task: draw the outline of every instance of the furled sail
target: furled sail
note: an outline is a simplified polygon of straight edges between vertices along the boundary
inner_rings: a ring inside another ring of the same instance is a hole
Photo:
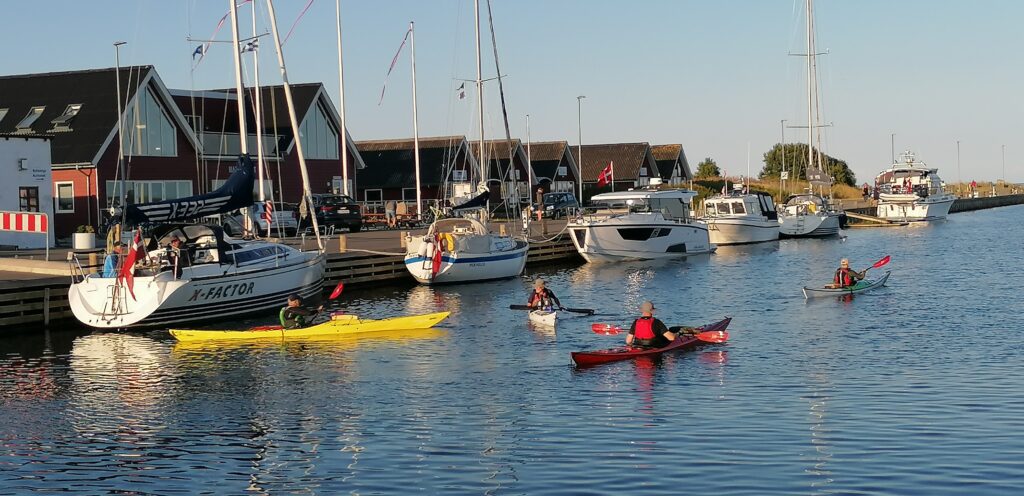
[[[814,167],[807,169],[806,174],[808,182],[815,186],[831,186],[832,182],[832,178],[821,169]]]
[[[214,191],[202,195],[157,202],[138,204],[131,204],[126,207],[126,225],[131,226],[149,223],[157,223],[180,222],[249,207],[253,204],[254,168],[251,158],[246,154],[238,158],[237,166],[224,184]]]
[[[487,207],[488,202],[490,195],[490,191],[486,190],[477,196],[459,205],[453,206],[453,211],[456,215],[460,215],[464,212],[472,210],[482,209]]]

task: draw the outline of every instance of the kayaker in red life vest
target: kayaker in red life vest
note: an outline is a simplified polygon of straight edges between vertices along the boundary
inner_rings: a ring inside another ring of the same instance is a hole
[[[534,291],[530,293],[529,299],[527,305],[536,309],[550,310],[553,308],[562,308],[560,301],[551,290],[545,287],[545,281],[539,278],[534,281]]]
[[[655,308],[652,302],[646,301],[640,305],[641,317],[635,320],[631,326],[626,339],[627,346],[631,346],[645,348],[660,348],[666,346],[676,339],[677,335],[669,330],[662,321],[653,317],[653,312]]]
[[[840,288],[849,287],[854,285],[865,277],[864,272],[858,272],[850,268],[848,259],[842,259],[841,261],[840,268],[836,270],[833,283],[831,286],[834,288]]]

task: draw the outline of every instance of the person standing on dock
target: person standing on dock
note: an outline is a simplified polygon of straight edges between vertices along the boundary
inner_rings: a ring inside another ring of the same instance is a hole
[[[535,309],[550,310],[556,307],[560,309],[562,308],[560,301],[551,290],[545,287],[545,281],[539,278],[534,281],[534,290],[530,295],[527,305]]]
[[[631,326],[625,341],[627,346],[643,348],[661,348],[666,346],[677,338],[677,334],[670,331],[663,322],[653,316],[655,308],[652,302],[645,301],[640,305],[641,317],[635,320]]]
[[[112,252],[105,257],[102,275],[105,278],[113,278],[118,276],[118,268],[120,261],[120,257],[124,248],[128,245],[123,242],[116,242],[112,248]]]
[[[538,221],[541,221],[542,219],[544,208],[544,191],[543,187],[538,187],[536,191],[536,209],[535,213]]]
[[[837,268],[832,286],[834,288],[843,288],[853,286],[865,277],[864,272],[857,272],[849,267],[849,260],[845,258],[841,260],[840,268]]]
[[[315,311],[302,306],[302,299],[298,294],[293,294],[288,297],[286,306],[282,308],[279,314],[280,323],[284,329],[295,329],[308,326],[319,314],[323,310],[324,306],[320,305]]]
[[[385,204],[385,215],[387,223],[388,228],[392,229],[397,227],[397,204],[395,200],[388,200]]]

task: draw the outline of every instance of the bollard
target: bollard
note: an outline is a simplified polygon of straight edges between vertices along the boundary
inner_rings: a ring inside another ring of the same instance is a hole
[[[338,239],[339,243],[339,253],[345,253],[347,250],[347,235],[343,234],[341,234]]]
[[[408,231],[400,231],[400,247],[404,249],[407,248],[407,241]]]
[[[506,225],[505,223],[501,223],[500,225],[499,223],[499,233],[502,237],[507,235],[507,230]]]
[[[542,218],[541,222],[542,230],[542,234],[545,236],[549,235],[548,234],[548,227],[547,218]]]
[[[88,269],[85,271],[88,273],[98,273],[98,255],[95,251],[88,254]]]

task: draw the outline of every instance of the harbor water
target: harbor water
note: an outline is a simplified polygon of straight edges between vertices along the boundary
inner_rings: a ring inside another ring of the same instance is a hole
[[[1024,486],[1024,383],[1020,379],[1024,322],[1022,206],[954,215],[948,221],[897,228],[849,230],[843,240],[795,240],[719,249],[716,254],[679,261],[552,267],[527,274],[544,277],[566,306],[596,308],[594,317],[563,316],[556,331],[530,326],[525,314],[507,308],[526,301],[530,278],[462,286],[346,289],[341,301],[347,311],[374,318],[451,309],[453,315],[437,330],[353,338],[254,342],[231,345],[177,344],[166,332],[116,333],[68,329],[0,337],[0,493],[277,494],[296,492],[320,494],[1018,494]],[[592,334],[590,322],[628,323],[645,299],[652,300],[665,323],[696,325],[732,316],[731,341],[653,360],[617,362],[580,371],[570,367],[570,351],[616,346],[623,337]],[[826,284],[843,256],[858,270],[889,254],[893,261],[869,277],[892,271],[887,287],[850,298],[803,299],[801,286]],[[275,315],[265,315],[250,323],[270,323]]]

